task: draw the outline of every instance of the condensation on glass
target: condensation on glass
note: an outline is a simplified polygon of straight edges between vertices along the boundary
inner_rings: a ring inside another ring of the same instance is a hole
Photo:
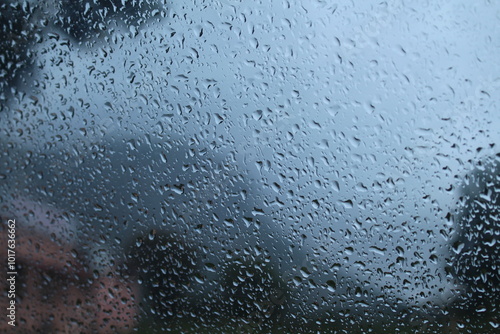
[[[7,276],[9,221],[15,221],[15,281],[2,281],[2,310],[15,303],[14,318],[2,317],[0,331],[90,333],[275,333],[358,332],[493,333],[499,326],[500,120],[499,116],[500,44],[499,3],[494,1],[383,2],[271,1],[246,3],[234,0],[206,1],[13,1],[1,0],[0,5],[1,33],[0,48],[0,184],[2,269]]]

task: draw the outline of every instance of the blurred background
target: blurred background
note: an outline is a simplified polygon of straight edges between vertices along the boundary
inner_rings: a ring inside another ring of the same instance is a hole
[[[493,1],[381,2],[275,1],[247,4],[234,0],[169,2],[165,1],[0,1],[0,8],[2,34],[0,53],[0,190],[3,240],[7,238],[7,219],[16,219],[18,282],[16,331],[30,333],[164,333],[311,333],[324,332],[493,333],[499,328],[499,220],[500,158],[499,146],[500,4]],[[2,286],[2,305],[7,305],[7,286]],[[0,329],[10,329],[4,321]]]

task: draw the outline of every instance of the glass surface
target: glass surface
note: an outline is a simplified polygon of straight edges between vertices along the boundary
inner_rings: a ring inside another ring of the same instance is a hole
[[[499,329],[500,269],[499,251],[500,183],[500,1],[268,1],[247,3],[235,0],[203,1],[0,1],[0,84],[0,190],[2,283],[0,331],[27,333],[358,333],[491,333]]]

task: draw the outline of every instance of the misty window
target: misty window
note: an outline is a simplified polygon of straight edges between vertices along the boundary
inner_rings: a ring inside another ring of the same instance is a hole
[[[500,105],[500,3],[491,1],[416,2],[272,1],[247,3],[235,0],[203,1],[1,0],[0,5],[1,32],[0,47],[0,172],[1,254],[4,265],[1,306],[7,312],[0,324],[1,331],[40,333],[355,333],[360,332],[491,333],[499,329]],[[15,238],[15,254],[6,245]]]

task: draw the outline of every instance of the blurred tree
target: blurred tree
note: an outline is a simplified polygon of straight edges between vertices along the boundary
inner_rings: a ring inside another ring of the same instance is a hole
[[[3,36],[0,40],[0,101],[6,101],[11,91],[16,91],[22,83],[29,83],[32,79],[32,73],[31,69],[36,60],[36,44],[50,38],[59,39],[62,35],[77,46],[85,43],[90,46],[109,37],[121,29],[133,35],[137,34],[141,26],[155,20],[162,20],[166,15],[166,1],[160,0],[123,1],[117,0],[88,1],[84,0],[73,1],[67,0],[58,1],[54,0],[24,1],[0,0],[0,30]],[[3,102],[0,107],[5,107]]]
[[[268,263],[264,260],[250,256],[246,259],[235,259],[226,265],[222,275],[221,286],[223,289],[219,297],[221,299],[220,310],[222,312],[232,319],[240,322],[236,325],[249,330],[251,329],[261,332],[266,332],[280,327],[286,325],[285,316],[288,310],[287,302],[290,300],[289,291],[287,284],[278,273],[273,270],[270,263]]]
[[[142,329],[155,330],[171,325],[173,319],[184,317],[189,317],[189,312],[194,312],[196,307],[190,299],[193,281],[199,270],[199,253],[182,241],[180,237],[152,230],[149,234],[138,236],[136,242],[129,246],[127,252],[127,260],[123,269],[132,277],[136,277],[141,288],[142,302],[140,302],[143,322]]]
[[[453,261],[453,271],[457,280],[464,286],[465,294],[457,303],[458,308],[468,312],[472,310],[476,313],[493,315],[497,314],[500,300],[500,245],[499,241],[500,231],[500,153],[477,164],[476,168],[466,176],[461,187],[460,208],[457,218],[457,225],[458,233],[453,245],[455,255]]]

